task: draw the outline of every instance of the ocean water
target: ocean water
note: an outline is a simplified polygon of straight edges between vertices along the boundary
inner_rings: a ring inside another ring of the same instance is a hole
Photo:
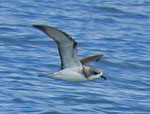
[[[0,3],[0,114],[86,114],[150,114],[150,0],[144,0],[138,1],[134,0],[127,1],[119,0],[120,1],[112,0],[72,0],[68,1],[52,0],[12,0],[1,0]],[[96,54],[103,54],[103,58],[99,61],[92,64],[92,66],[103,70],[108,80],[99,79],[94,81],[83,83],[74,83],[47,78],[43,78],[36,76],[39,74],[52,72],[58,70],[60,67],[60,62],[56,44],[50,38],[40,31],[32,27],[32,24],[44,24],[56,27],[66,32],[74,38],[78,43],[78,54],[81,58],[84,57]]]

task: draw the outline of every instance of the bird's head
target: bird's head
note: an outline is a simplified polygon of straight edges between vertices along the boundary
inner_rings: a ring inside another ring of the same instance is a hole
[[[106,78],[103,74],[102,70],[100,69],[88,67],[88,69],[86,66],[85,75],[86,77],[87,75],[88,80],[94,80],[98,78],[102,78],[106,80]]]

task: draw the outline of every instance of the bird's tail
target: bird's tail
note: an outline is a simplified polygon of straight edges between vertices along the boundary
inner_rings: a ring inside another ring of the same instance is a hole
[[[46,74],[40,74],[37,76],[42,77],[47,77],[52,78],[53,77],[53,73],[50,73]]]

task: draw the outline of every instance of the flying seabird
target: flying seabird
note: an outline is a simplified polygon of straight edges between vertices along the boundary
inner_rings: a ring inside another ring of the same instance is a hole
[[[59,53],[61,61],[61,69],[58,71],[52,73],[39,75],[40,76],[52,78],[57,79],[74,82],[82,82],[86,81],[95,80],[101,77],[102,79],[103,77],[106,81],[106,77],[102,74],[104,73],[99,69],[90,67],[92,61],[97,61],[103,56],[101,55],[97,55],[88,57],[81,59],[80,60],[77,54],[77,44],[75,40],[67,34],[64,32],[56,28],[51,26],[41,25],[36,25],[36,24],[32,26],[36,28],[37,28],[45,33],[57,43]]]

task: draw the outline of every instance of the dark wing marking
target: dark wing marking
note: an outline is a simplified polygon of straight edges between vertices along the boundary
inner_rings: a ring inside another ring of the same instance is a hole
[[[72,39],[69,35],[62,31],[50,26],[42,25],[33,25],[33,27],[35,27],[39,29],[45,33],[53,39],[57,44],[60,57],[61,61],[61,69],[75,67],[80,67],[83,65],[80,62],[80,61],[77,55],[77,44],[74,39]]]
[[[85,66],[90,66],[93,61],[97,61],[100,60],[103,55],[96,55],[92,56],[86,57],[80,60],[81,64]]]

